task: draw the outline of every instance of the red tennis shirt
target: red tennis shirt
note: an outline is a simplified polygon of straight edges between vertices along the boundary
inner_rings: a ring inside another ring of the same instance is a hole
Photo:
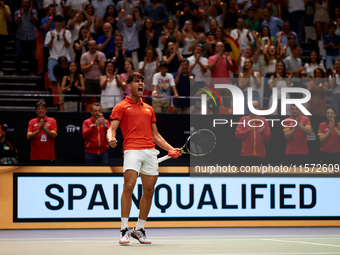
[[[123,151],[128,150],[154,149],[155,147],[152,131],[151,127],[152,123],[156,123],[156,119],[154,109],[149,105],[140,100],[140,102],[138,105],[135,101],[128,97],[126,97],[123,101],[118,104],[113,108],[110,118],[110,120],[118,120],[120,123],[120,128],[124,139],[123,146]]]
[[[325,152],[334,153],[340,152],[340,139],[335,130],[333,129],[325,140],[322,144],[320,150],[321,151]],[[329,126],[327,122],[322,122],[324,123],[320,123],[318,132],[318,136],[323,135],[325,135],[329,130]],[[337,128],[339,131],[340,129],[340,124],[338,121]]]

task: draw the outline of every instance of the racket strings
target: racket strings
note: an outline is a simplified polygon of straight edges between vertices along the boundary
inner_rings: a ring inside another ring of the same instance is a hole
[[[187,149],[190,153],[198,155],[201,155],[206,154],[213,150],[214,146],[215,148],[216,140],[215,136],[211,131],[205,130],[194,133],[187,142]]]

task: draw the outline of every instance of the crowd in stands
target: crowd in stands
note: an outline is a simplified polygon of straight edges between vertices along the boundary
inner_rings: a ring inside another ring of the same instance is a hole
[[[270,107],[272,88],[285,86],[304,87],[311,91],[314,102],[307,105],[312,114],[324,115],[326,111],[326,93],[331,90],[332,94],[332,105],[339,114],[340,108],[340,1],[336,0],[185,0],[181,1],[141,0],[31,0],[0,0],[0,69],[3,65],[4,50],[9,33],[15,33],[16,57],[16,76],[22,75],[22,60],[24,55],[28,56],[30,76],[40,75],[52,84],[50,89],[58,88],[58,93],[66,96],[59,98],[58,104],[62,110],[72,111],[85,109],[83,104],[79,104],[79,99],[85,94],[85,105],[89,106],[95,102],[102,102],[104,112],[109,110],[130,94],[126,82],[128,75],[137,70],[145,76],[145,101],[153,105],[157,112],[169,113],[170,105],[175,113],[188,113],[194,110],[187,96],[198,96],[201,90],[196,89],[208,82],[212,87],[223,79],[241,78],[235,83],[243,92],[247,101],[247,87],[253,87],[253,99],[258,100],[262,108]],[[310,41],[315,49],[310,54],[310,61],[302,61],[300,57],[304,50],[299,44]],[[217,91],[223,99],[223,107],[231,107],[230,91]],[[37,40],[43,38],[43,58],[36,61],[40,45]],[[324,79],[321,83],[309,78]],[[294,80],[298,78],[306,78],[305,82]],[[0,77],[5,74],[0,70]]]

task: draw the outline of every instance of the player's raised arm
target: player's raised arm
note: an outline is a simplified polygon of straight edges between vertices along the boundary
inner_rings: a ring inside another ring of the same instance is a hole
[[[115,148],[117,146],[116,131],[118,127],[120,122],[117,120],[113,120],[110,122],[110,126],[108,130],[107,131],[107,141],[110,147]]]

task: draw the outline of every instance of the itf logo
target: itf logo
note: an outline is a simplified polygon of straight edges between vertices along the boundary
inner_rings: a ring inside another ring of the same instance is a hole
[[[300,109],[303,114],[308,116],[313,115],[302,105],[308,102],[311,98],[311,93],[307,89],[301,88],[285,87],[281,87],[281,115],[284,116],[286,115],[286,105],[290,105],[294,104]],[[222,101],[220,97],[215,89],[229,89],[232,95],[232,99],[233,115],[244,115],[244,95],[242,90],[234,85],[226,84],[215,84],[214,88],[208,85],[205,86],[215,93],[219,100],[222,106]],[[250,112],[256,115],[269,115],[275,112],[277,108],[278,102],[278,88],[274,87],[272,90],[272,105],[270,109],[262,110],[258,110],[253,107],[252,87],[248,87],[247,91],[248,93],[248,98],[247,102]],[[207,112],[207,95],[202,93],[201,102],[201,114],[206,116]],[[300,93],[306,96],[304,98],[294,99],[287,98],[288,93]],[[210,92],[206,89],[200,88],[202,90],[206,92],[213,99],[216,106],[217,106],[216,100]]]
[[[69,133],[75,133],[77,130],[78,134],[80,131],[80,127],[78,126],[71,125],[67,125],[66,128],[66,132]]]

